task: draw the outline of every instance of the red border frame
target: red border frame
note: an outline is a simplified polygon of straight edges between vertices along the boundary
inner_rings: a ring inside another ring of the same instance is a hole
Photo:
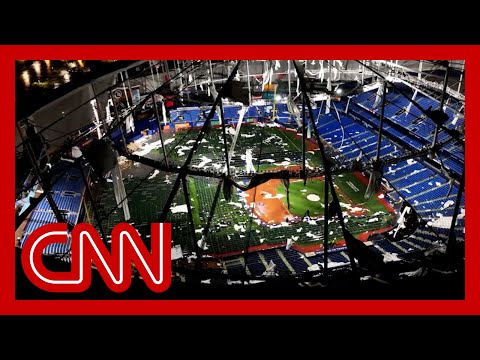
[[[3,163],[8,175],[0,178],[1,187],[5,196],[1,197],[0,214],[3,239],[0,243],[0,314],[293,314],[480,314],[480,284],[477,279],[480,269],[480,261],[473,260],[480,252],[480,245],[472,234],[470,226],[466,226],[466,280],[465,300],[285,300],[92,300],[15,300],[14,289],[14,214],[13,210],[14,178],[14,115],[15,103],[14,94],[15,78],[14,59],[78,58],[83,59],[214,59],[236,59],[240,56],[244,59],[269,59],[274,55],[276,59],[300,58],[305,59],[347,59],[351,58],[370,59],[445,59],[466,60],[466,82],[468,130],[466,136],[469,140],[478,130],[479,107],[473,105],[480,94],[476,83],[480,78],[480,46],[474,45],[340,45],[171,45],[114,45],[74,45],[9,45],[0,47],[0,78],[4,85],[0,87],[3,113],[3,129],[8,136],[2,139],[3,153]],[[474,184],[475,168],[471,166],[467,171],[466,183],[469,199],[476,198],[478,193]],[[473,164],[475,155],[472,147],[466,146],[467,166]],[[474,219],[480,211],[468,203],[467,219]]]

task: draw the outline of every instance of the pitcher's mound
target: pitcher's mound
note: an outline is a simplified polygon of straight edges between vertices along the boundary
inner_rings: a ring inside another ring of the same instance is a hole
[[[314,194],[310,194],[306,196],[309,201],[315,202],[320,201],[320,197],[318,195]]]

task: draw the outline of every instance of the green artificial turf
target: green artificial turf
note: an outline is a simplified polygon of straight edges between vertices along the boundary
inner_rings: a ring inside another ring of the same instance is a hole
[[[324,182],[319,180],[308,180],[305,187],[303,181],[304,180],[294,180],[290,182],[289,190],[290,198],[290,208],[289,210],[291,214],[303,217],[308,209],[310,216],[321,216],[324,212]],[[285,187],[282,185],[277,186],[276,192],[285,196],[281,199],[286,205],[287,203]],[[314,194],[320,197],[320,201],[311,201],[306,198],[310,194]]]
[[[294,180],[290,182],[289,192],[290,200],[290,213],[299,216],[304,216],[308,209],[310,216],[321,216],[324,212],[324,181],[315,179],[313,180],[308,180],[305,187],[302,181]],[[375,193],[367,200],[363,197],[367,187],[355,174],[343,174],[343,177],[338,176],[334,177],[334,184],[337,185],[337,193],[340,202],[346,203],[347,201],[343,195],[344,194],[352,201],[354,202],[353,206],[357,206],[365,208],[369,210],[368,216],[380,211],[388,212],[385,207],[377,198]],[[283,184],[276,187],[276,192],[285,196],[281,200],[287,205],[286,192]],[[320,201],[311,201],[306,198],[310,194],[319,195]],[[329,204],[332,198],[330,193],[329,198]],[[343,208],[344,212],[347,209]]]

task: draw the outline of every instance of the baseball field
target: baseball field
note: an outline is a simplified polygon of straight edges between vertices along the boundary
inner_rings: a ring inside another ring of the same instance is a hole
[[[321,250],[323,241],[324,184],[323,177],[308,179],[304,186],[303,180],[291,179],[288,192],[290,207],[287,203],[287,191],[281,180],[271,180],[247,191],[233,189],[231,197],[226,199],[217,179],[205,177],[188,176],[187,180],[194,230],[191,226],[182,189],[177,193],[167,219],[173,226],[173,243],[181,245],[184,250],[194,250],[194,242],[198,242],[208,227],[208,233],[205,244],[205,253],[220,257],[268,248],[285,246],[290,239],[295,248],[305,252]],[[245,170],[245,151],[253,148],[253,164],[257,172],[300,168],[302,141],[296,132],[277,127],[263,127],[251,125],[243,127],[236,143],[231,165],[239,173]],[[334,176],[334,182],[348,229],[357,237],[364,240],[372,233],[390,229],[395,216],[383,193],[375,194],[368,199],[364,199],[367,180],[360,172]],[[126,193],[136,190],[129,199],[132,220],[141,231],[148,232],[148,225],[157,220],[175,180],[175,175],[164,173],[137,164],[124,171]],[[225,164],[221,129],[213,128],[205,137],[195,154],[191,164],[192,168],[202,168],[209,171],[221,171]],[[182,164],[198,133],[199,129],[193,129],[189,132],[164,134],[167,154],[171,163]],[[107,210],[117,208],[111,183],[96,187],[96,193],[99,203]],[[343,246],[343,236],[338,221],[334,220],[329,226],[329,242],[331,247]],[[311,167],[321,166],[321,161],[313,143],[309,141],[307,145],[307,164]],[[122,212],[114,210],[104,225],[108,228],[116,222],[121,221]],[[160,160],[162,152],[156,145],[145,156]],[[214,200],[216,192],[220,195],[215,207]],[[152,139],[152,143],[158,143],[158,139]],[[233,138],[228,138],[229,147]]]

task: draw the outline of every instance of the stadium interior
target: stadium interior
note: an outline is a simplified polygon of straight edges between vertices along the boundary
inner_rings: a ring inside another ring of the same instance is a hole
[[[44,105],[31,114],[16,119],[16,236],[17,265],[25,239],[37,228],[48,223],[67,222],[70,228],[82,221],[94,225],[108,248],[113,227],[122,221],[134,225],[145,243],[149,246],[151,222],[172,223],[172,286],[165,294],[150,293],[133,267],[132,288],[123,294],[109,294],[94,270],[92,288],[84,294],[55,294],[60,298],[353,298],[357,299],[400,298],[462,299],[464,295],[465,193],[465,77],[464,60],[141,60],[97,78]],[[69,269],[70,263],[70,242],[50,244],[44,251],[44,262],[53,270]],[[52,295],[33,289],[17,266],[17,298],[40,298]]]

